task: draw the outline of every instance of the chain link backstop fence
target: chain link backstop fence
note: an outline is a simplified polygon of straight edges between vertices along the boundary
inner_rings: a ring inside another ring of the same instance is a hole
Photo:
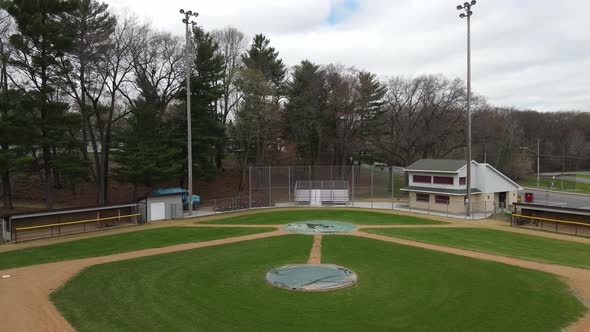
[[[407,184],[403,169],[397,167],[362,165],[356,166],[298,166],[252,167],[248,169],[245,190],[231,198],[204,200],[198,204],[197,215],[205,215],[231,211],[257,208],[280,207],[352,207],[396,210],[469,219],[480,219],[495,215],[502,215],[506,209],[493,202],[473,202],[469,216],[451,211],[445,204],[430,203],[426,205],[409,202],[409,193],[399,190]]]

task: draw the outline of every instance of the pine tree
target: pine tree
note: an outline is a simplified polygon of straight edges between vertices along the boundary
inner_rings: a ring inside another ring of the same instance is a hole
[[[323,88],[324,74],[320,67],[306,60],[294,67],[292,80],[286,87],[288,103],[285,107],[285,135],[288,140],[296,144],[298,155],[311,164],[319,160],[323,142],[323,129],[331,124],[324,122],[325,115],[323,111],[325,100]]]
[[[223,93],[222,79],[224,72],[224,60],[222,55],[217,52],[218,47],[209,33],[205,32],[201,27],[194,27],[193,33],[197,46],[193,64],[193,71],[191,77],[191,109],[193,166],[195,173],[195,178],[209,178],[216,173],[221,161],[218,154],[218,146],[224,142],[225,132],[221,117],[217,112],[217,102],[221,97]],[[186,137],[186,103],[178,105],[176,117],[176,125],[178,129],[178,142],[182,137]],[[179,93],[179,99],[186,95],[186,89],[182,89]],[[186,147],[182,145],[184,151],[186,156]]]
[[[80,125],[74,126],[68,113],[69,106],[60,100],[59,93],[56,88],[59,72],[58,60],[72,47],[73,34],[65,28],[63,16],[75,8],[70,1],[51,0],[37,1],[16,0],[2,3],[8,13],[12,16],[19,32],[10,37],[10,41],[15,50],[13,65],[27,79],[25,83],[36,117],[34,124],[38,132],[37,143],[40,149],[39,166],[43,171],[45,185],[46,205],[50,209],[53,205],[53,192],[55,183],[56,165],[54,161],[60,153],[69,149],[76,140],[74,135],[79,129]]]
[[[181,175],[183,170],[181,150],[178,146],[180,142],[175,141],[176,137],[172,126],[163,119],[163,114],[159,112],[155,104],[141,100],[136,102],[125,127],[114,132],[115,149],[113,151],[113,158],[117,165],[113,170],[115,177],[120,181],[133,183],[134,188],[139,184],[150,186],[158,182],[172,179]]]
[[[242,92],[244,101],[241,106],[251,113],[256,122],[256,164],[264,164],[267,160],[267,151],[276,151],[280,145],[280,108],[279,100],[284,94],[284,83],[286,72],[286,68],[274,47],[270,47],[270,40],[261,34],[254,36],[253,43],[247,53],[242,57],[245,67],[239,76],[237,84]]]
[[[246,68],[260,71],[268,81],[272,83],[275,89],[279,90],[281,87],[284,81],[286,73],[286,68],[281,59],[278,58],[279,54],[274,47],[270,47],[270,40],[261,34],[257,34],[253,39],[253,43],[247,53],[242,59],[246,67]]]
[[[33,143],[33,139],[36,135],[32,112],[30,106],[31,102],[27,103],[27,95],[20,91],[8,89],[0,91],[0,147],[0,173],[4,175],[2,179],[3,185],[4,208],[12,209],[12,194],[10,184],[10,174],[16,171],[21,171],[30,170],[32,165],[33,160],[29,153],[34,148]]]

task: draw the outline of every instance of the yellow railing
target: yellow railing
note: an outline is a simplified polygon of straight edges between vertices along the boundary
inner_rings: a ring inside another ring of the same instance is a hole
[[[94,222],[124,218],[127,218],[142,215],[139,213],[135,213],[137,214],[134,214],[118,216],[102,218],[89,219],[85,220],[75,221],[62,223],[48,224],[46,225],[32,226],[16,228],[16,231],[27,230],[46,228],[52,227],[78,224]]]
[[[529,219],[539,220],[553,222],[558,223],[569,224],[585,226],[590,227],[590,223],[586,223],[578,222],[561,220],[553,219],[538,217],[524,215],[516,214],[512,214],[513,217],[517,217]]]

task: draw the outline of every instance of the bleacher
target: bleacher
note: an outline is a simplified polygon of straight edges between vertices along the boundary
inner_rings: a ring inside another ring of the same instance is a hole
[[[346,205],[349,201],[349,190],[348,181],[298,181],[295,186],[294,193],[295,202],[298,204],[315,206],[330,205]]]

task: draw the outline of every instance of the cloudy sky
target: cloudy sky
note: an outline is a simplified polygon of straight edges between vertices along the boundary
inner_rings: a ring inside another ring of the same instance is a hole
[[[258,32],[267,35],[287,65],[293,65],[305,58],[320,64],[337,63],[374,72],[384,78],[395,75],[413,76],[426,73],[440,73],[450,77],[466,78],[466,22],[458,17],[457,0],[215,0],[197,1],[175,0],[105,0],[117,10],[127,10],[152,23],[155,28],[181,34],[184,30],[178,10],[182,8],[200,12],[198,23],[209,30],[232,26],[252,37]],[[472,71],[474,92],[487,98],[491,104],[536,109],[543,111],[576,110],[590,111],[590,0],[551,1],[547,0],[477,0],[472,21]]]

